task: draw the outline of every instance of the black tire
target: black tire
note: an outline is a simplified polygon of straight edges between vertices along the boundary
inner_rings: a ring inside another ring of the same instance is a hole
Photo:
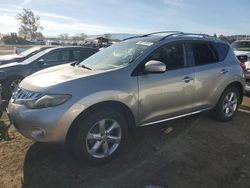
[[[128,133],[128,128],[126,119],[123,115],[121,110],[114,109],[109,107],[101,107],[103,108],[95,109],[89,111],[76,122],[74,132],[73,130],[70,137],[71,141],[69,143],[69,147],[70,145],[71,149],[77,158],[82,161],[88,164],[94,165],[98,165],[103,164],[117,157],[118,155],[121,151],[126,142]],[[97,158],[93,156],[88,152],[86,139],[89,132],[97,122],[98,122],[103,119],[112,119],[116,121],[120,125],[121,135],[120,143],[119,144],[115,151],[109,155],[103,158]]]
[[[220,121],[225,122],[232,120],[235,116],[237,114],[238,108],[240,104],[241,98],[240,100],[240,95],[239,91],[236,87],[230,86],[223,92],[223,93],[218,102],[214,110],[214,114],[216,118]],[[234,93],[237,98],[236,108],[234,112],[230,116],[226,116],[226,115],[223,109],[223,105],[227,102],[225,102],[226,98],[230,93]]]

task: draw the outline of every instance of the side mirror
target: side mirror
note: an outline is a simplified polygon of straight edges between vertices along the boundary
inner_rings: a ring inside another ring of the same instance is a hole
[[[152,60],[148,61],[145,65],[145,73],[164,73],[166,70],[166,66],[163,62],[154,60]]]
[[[45,64],[45,60],[43,59],[39,59],[41,60],[37,61],[36,65],[40,67],[41,67]]]

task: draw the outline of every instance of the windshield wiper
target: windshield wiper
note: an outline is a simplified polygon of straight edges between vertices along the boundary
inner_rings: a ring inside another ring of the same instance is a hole
[[[93,70],[91,68],[84,65],[78,65],[78,67],[81,67],[89,70]]]

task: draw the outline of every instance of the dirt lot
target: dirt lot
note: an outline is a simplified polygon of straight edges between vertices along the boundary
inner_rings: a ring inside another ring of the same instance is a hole
[[[122,154],[115,160],[108,164],[97,167],[92,167],[85,164],[81,164],[68,154],[66,150],[61,146],[34,143],[24,138],[13,129],[11,131],[12,141],[0,141],[0,187],[28,187],[32,188],[39,187],[82,187],[86,188],[91,187],[125,188],[134,187],[143,188],[150,185],[172,188],[176,188],[183,187],[187,188],[202,187],[212,188],[216,187],[227,188],[236,187],[234,188],[250,187],[250,98],[245,98],[237,117],[232,121],[228,123],[222,123],[210,118],[208,114],[203,114],[171,121],[163,124],[139,128],[134,133],[130,134],[130,140]],[[3,117],[2,122],[7,124],[6,117]],[[169,132],[169,128],[173,128],[173,131]]]

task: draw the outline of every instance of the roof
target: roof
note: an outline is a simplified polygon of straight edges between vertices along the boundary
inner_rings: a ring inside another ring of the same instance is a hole
[[[162,41],[166,39],[195,39],[213,41],[219,41],[224,42],[219,39],[205,34],[187,33],[185,33],[177,31],[165,31],[161,32],[157,32],[143,35],[131,37],[123,40],[125,41],[129,40],[138,41],[142,41],[157,42]]]

